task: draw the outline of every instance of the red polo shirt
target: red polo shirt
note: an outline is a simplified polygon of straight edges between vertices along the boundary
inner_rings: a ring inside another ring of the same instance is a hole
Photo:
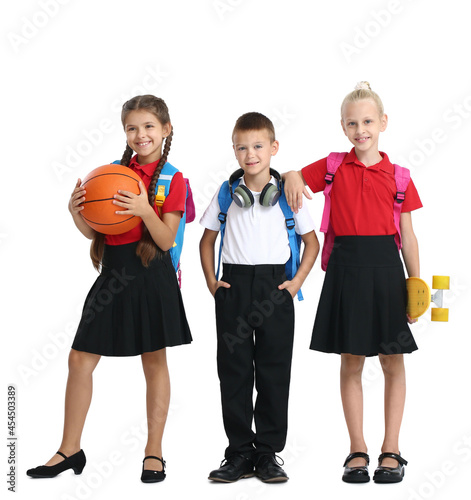
[[[354,148],[347,155],[336,173],[331,193],[331,210],[330,221],[336,235],[340,236],[349,235],[388,235],[396,233],[394,221],[393,208],[396,192],[396,186],[394,174],[394,167],[385,153],[379,152],[383,159],[378,163],[367,168],[357,159]],[[327,172],[327,159],[325,158],[302,168],[302,174],[309,188],[314,192],[324,191],[325,186],[325,176]],[[421,208],[422,204],[414,184],[411,178],[402,205],[402,212],[408,212]]]
[[[177,172],[173,177],[170,185],[169,192],[162,207],[162,214],[175,211],[179,211],[183,214],[185,209],[186,195],[186,185],[181,172]],[[105,235],[105,243],[109,245],[120,245],[135,242],[140,240],[143,232],[143,224],[142,222],[133,229],[120,235]],[[153,174],[158,163],[158,161],[141,166],[137,161],[137,154],[130,161],[129,167],[140,176],[146,188],[149,187]],[[159,211],[154,203],[154,210],[160,218]]]

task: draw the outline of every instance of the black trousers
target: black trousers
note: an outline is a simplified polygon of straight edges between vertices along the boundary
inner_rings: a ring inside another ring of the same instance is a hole
[[[293,299],[288,291],[276,288],[286,279],[283,265],[244,265],[224,264],[222,280],[231,284],[230,288],[219,287],[215,296],[218,345],[217,350],[217,363],[220,382],[224,428],[229,441],[225,454],[226,458],[235,452],[251,457],[254,453],[269,453],[282,451],[286,441],[288,414],[288,403],[294,330],[294,310]],[[254,382],[257,393],[255,407],[253,403]],[[251,429],[254,420],[256,432]]]

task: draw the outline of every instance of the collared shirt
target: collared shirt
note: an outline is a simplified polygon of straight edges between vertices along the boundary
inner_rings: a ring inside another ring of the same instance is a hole
[[[272,207],[264,207],[259,203],[260,192],[252,192],[254,203],[250,208],[242,208],[233,202],[228,209],[222,256],[222,263],[249,265],[270,264],[284,264],[289,260],[290,254],[288,235],[284,215],[278,203]],[[218,199],[219,188],[199,222],[206,228],[215,231],[220,231],[220,224],[218,217],[220,211]],[[314,230],[314,224],[307,209],[303,207],[294,217],[295,223],[295,229],[298,234],[305,234]],[[276,184],[276,180],[271,176],[271,183]],[[243,176],[240,183],[245,185]]]
[[[339,236],[350,235],[388,235],[396,233],[394,221],[393,209],[396,192],[396,184],[394,174],[394,167],[385,153],[381,152],[382,160],[377,164],[367,167],[357,159],[354,148],[352,148],[337,171],[333,183],[331,194],[331,210],[330,221],[335,234]],[[313,192],[323,191],[325,187],[325,176],[327,172],[327,159],[325,158],[302,168],[302,174],[307,184]],[[422,204],[414,184],[411,178],[402,205],[402,212],[408,212],[421,208]]]
[[[177,172],[173,177],[170,185],[169,192],[162,207],[162,214],[175,211],[179,211],[184,212],[186,199],[186,185],[181,172]],[[105,235],[105,243],[111,245],[120,245],[135,242],[140,240],[143,232],[143,222],[131,230],[119,235]],[[137,154],[130,161],[129,167],[140,176],[146,188],[148,189],[154,172],[157,166],[159,160],[145,165],[140,165],[137,161]],[[158,210],[154,203],[154,210],[160,218]],[[120,210],[119,206],[116,210]]]

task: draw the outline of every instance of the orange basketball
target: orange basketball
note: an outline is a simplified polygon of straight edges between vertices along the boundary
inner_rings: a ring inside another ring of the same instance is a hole
[[[118,193],[118,190],[124,190],[132,192],[135,194],[140,194],[139,182],[141,179],[134,171],[127,167],[116,164],[100,166],[92,171],[84,178],[81,186],[86,189],[85,200],[82,205],[85,208],[80,212],[87,224],[98,232],[112,235],[121,234],[130,230],[137,226],[141,221],[140,217],[132,215],[119,215],[114,212],[125,210],[123,208],[113,204],[114,195]]]

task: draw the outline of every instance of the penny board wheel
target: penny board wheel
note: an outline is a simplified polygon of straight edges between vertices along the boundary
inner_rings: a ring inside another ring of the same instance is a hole
[[[433,321],[448,322],[449,309],[447,308],[432,308],[431,313],[431,320]]]
[[[448,276],[433,276],[432,285],[432,289],[438,290],[439,289],[447,290],[451,287],[449,287],[450,277]]]

